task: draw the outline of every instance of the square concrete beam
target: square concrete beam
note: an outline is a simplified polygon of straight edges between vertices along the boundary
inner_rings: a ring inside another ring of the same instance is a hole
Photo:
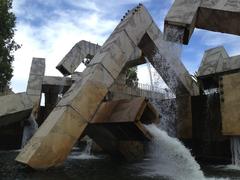
[[[153,20],[151,16],[147,10],[144,6],[140,4],[140,5],[130,11],[126,13],[122,20],[116,28],[113,33],[118,33],[122,31],[125,31],[130,39],[134,42],[135,45],[138,45],[141,40],[143,35],[145,34],[147,29],[151,24]]]
[[[130,58],[134,52],[136,47],[129,38],[125,31],[123,31],[116,33],[115,34],[115,30],[113,33],[103,45],[101,49],[91,61],[89,65],[90,66],[99,63],[101,63],[111,75],[114,79],[116,79],[125,65],[126,63]]]
[[[45,93],[57,94],[66,92],[71,86],[73,82],[72,83],[72,78],[66,77],[60,77],[48,76],[44,76],[42,84],[42,92]]]
[[[75,82],[68,91],[64,95],[62,99],[57,106],[61,106],[70,105],[76,110],[86,119],[91,119],[94,114],[96,110],[96,109],[103,99],[107,93],[108,92],[108,88],[112,85],[114,81],[110,74],[106,70],[103,65],[99,64],[95,64],[95,65],[87,67],[82,74],[83,78]]]
[[[10,124],[15,122],[22,121],[27,119],[31,113],[33,107],[33,103],[29,97],[26,93],[20,93],[16,94],[13,94],[4,96],[0,96],[0,101],[1,105],[0,112],[0,126],[2,126]]]
[[[82,134],[87,124],[83,117],[80,116],[75,110],[68,106],[60,107],[55,108],[42,125],[27,144],[21,152],[16,159],[17,161],[28,165],[33,168],[40,169],[45,169],[49,167],[58,165],[62,163],[67,157],[71,150],[73,146]]]
[[[40,103],[42,90],[42,85],[45,72],[45,59],[41,58],[33,58],[31,67],[29,77],[26,93],[27,93],[34,103]]]
[[[167,40],[178,42],[185,44],[189,44],[188,43],[193,32],[195,27],[198,28],[213,31],[232,34],[240,35],[240,27],[237,25],[239,21],[240,9],[240,3],[236,0],[194,0],[190,1],[182,0],[175,0],[165,19],[165,23],[164,32],[166,36]],[[183,33],[182,38],[174,38],[179,36],[179,34]]]
[[[63,75],[69,75],[74,73],[74,72],[82,61],[89,55],[93,57],[99,51],[100,47],[99,45],[95,44],[82,40],[74,45],[74,46],[56,67]]]

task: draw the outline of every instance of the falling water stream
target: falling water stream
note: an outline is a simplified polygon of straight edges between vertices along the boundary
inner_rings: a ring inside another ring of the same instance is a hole
[[[231,140],[231,146],[232,160],[232,164],[238,167],[240,167],[240,138],[238,137],[232,137]]]
[[[37,130],[38,128],[38,124],[37,124],[35,116],[34,117],[33,113],[31,113],[30,117],[27,119],[26,124],[24,127],[22,141],[22,147],[24,147],[28,141],[34,134]]]
[[[150,145],[150,149],[147,160],[140,164],[143,169],[144,175],[155,176],[159,175],[160,176],[164,176],[179,180],[189,180],[187,179],[200,180],[205,179],[202,171],[201,170],[199,165],[192,156],[190,152],[177,138],[173,138],[168,136],[166,132],[160,129],[155,125],[148,125],[144,127],[146,127],[148,131],[152,134],[154,138],[152,144]]]

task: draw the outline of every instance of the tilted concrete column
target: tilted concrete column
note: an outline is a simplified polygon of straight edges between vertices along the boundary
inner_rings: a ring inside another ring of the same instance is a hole
[[[44,122],[37,132],[21,152],[16,159],[18,161],[29,165],[34,168],[46,168],[60,164],[64,161],[71,150],[74,144],[82,134],[87,125],[91,120],[102,102],[109,89],[125,65],[133,55],[135,52],[136,46],[140,41],[152,21],[151,17],[146,14],[146,10],[143,6],[139,6],[137,9],[133,9],[127,17],[127,18],[120,23],[104,44],[99,51],[94,57],[87,68],[83,71],[83,78],[74,83],[70,89],[64,94],[63,99],[59,102],[57,106]]]
[[[174,41],[178,41],[184,44],[188,44],[190,38],[195,27],[198,28],[213,31],[226,33],[240,35],[240,27],[238,26],[240,14],[240,2],[237,0],[190,0],[192,1],[184,0],[175,0],[174,4],[168,13],[165,19],[165,24],[164,31],[168,40]],[[178,38],[179,34],[183,34],[182,38]]]
[[[24,126],[22,144],[22,146],[24,146],[32,136],[35,132],[38,127],[38,125],[36,121],[38,117],[38,114],[40,110],[40,104],[41,100],[42,88],[43,81],[45,70],[45,59],[41,58],[33,58],[29,76],[29,78],[26,92],[27,94],[31,99],[34,105],[31,113],[29,117],[25,119],[25,121],[29,122],[25,124],[28,124]]]
[[[79,65],[88,55],[92,57],[99,51],[100,47],[99,45],[95,44],[82,40],[74,45],[74,46],[56,67],[63,75],[68,75],[73,74]]]
[[[26,93],[27,93],[34,103],[39,104],[41,99],[42,87],[43,80],[45,72],[45,59],[41,58],[33,58],[31,67],[29,77]]]

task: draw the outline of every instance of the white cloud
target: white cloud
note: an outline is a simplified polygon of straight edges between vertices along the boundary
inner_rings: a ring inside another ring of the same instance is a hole
[[[22,46],[15,54],[15,60],[13,64],[14,68],[14,76],[12,80],[12,86],[14,91],[25,91],[31,64],[32,57],[41,57],[46,58],[46,75],[61,75],[55,68],[58,63],[74,45],[76,43],[81,40],[87,40],[96,43],[102,44],[105,40],[107,36],[117,24],[117,21],[102,18],[101,16],[96,13],[82,13],[77,16],[77,12],[73,10],[71,11],[55,10],[55,15],[56,13],[58,18],[49,18],[44,24],[40,26],[34,26],[29,22],[19,20],[17,24],[17,31],[15,34],[15,38],[18,43],[22,44]],[[21,14],[18,7],[24,5],[25,1],[22,1],[22,3],[19,2],[14,9],[17,13],[15,14]],[[34,19],[37,21],[40,19]]]

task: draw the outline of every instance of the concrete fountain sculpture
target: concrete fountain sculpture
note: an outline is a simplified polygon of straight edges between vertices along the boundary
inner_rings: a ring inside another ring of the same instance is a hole
[[[238,57],[229,57],[222,48],[206,51],[198,76],[198,84],[190,75],[179,58],[172,51],[172,43],[164,40],[163,35],[144,6],[141,4],[127,13],[103,45],[101,46],[85,41],[79,41],[56,67],[66,77],[54,77],[44,76],[44,59],[33,59],[28,85],[27,93],[0,97],[0,101],[7,101],[11,98],[16,102],[21,102],[18,107],[14,109],[13,104],[8,104],[8,109],[0,109],[0,122],[8,122],[10,117],[14,114],[22,114],[16,121],[27,119],[31,112],[37,112],[41,118],[38,122],[41,126],[16,158],[17,161],[36,169],[44,169],[62,164],[67,157],[75,143],[85,135],[89,136],[108,153],[115,157],[122,157],[129,160],[142,157],[145,142],[151,141],[152,135],[144,125],[159,122],[159,116],[157,111],[147,99],[143,97],[123,96],[114,90],[124,74],[127,68],[145,63],[147,59],[161,76],[176,97],[171,99],[162,99],[162,105],[167,101],[175,103],[175,109],[168,109],[166,114],[176,113],[176,136],[186,142],[202,142],[197,138],[202,137],[201,131],[196,130],[200,122],[199,118],[204,117],[199,114],[204,107],[205,99],[201,101],[203,91],[214,85],[225,91],[230,91],[225,85],[231,81],[236,81],[238,75],[226,75],[239,70],[239,64]],[[222,3],[197,0],[192,2],[181,0],[176,0],[165,21],[165,31],[167,40],[176,41],[183,43],[187,43],[193,31],[194,26],[238,34],[237,29],[230,31],[217,24],[215,29],[202,24],[201,13],[215,9],[209,14],[215,18],[221,9],[216,10]],[[225,111],[227,106],[226,102],[231,102],[227,93],[221,93],[221,99],[227,99],[221,102],[222,108],[223,124],[226,125],[224,118]],[[89,58],[86,69],[81,73],[74,72],[78,66],[85,58]],[[45,109],[43,114],[39,105],[41,93],[45,93]],[[227,15],[235,15],[237,9],[228,9],[228,4],[225,9]],[[38,105],[38,111],[33,110],[34,104]],[[230,132],[227,126],[224,132]],[[230,131],[235,135],[239,131]],[[194,150],[195,155],[202,154]],[[188,8],[183,7],[182,4],[187,5]],[[209,9],[204,7],[212,5]],[[217,114],[221,114],[219,108]],[[233,118],[232,123],[237,122]],[[60,93],[62,97],[58,98]]]
[[[134,134],[149,139],[151,136],[144,127],[142,123],[156,122],[158,118],[155,110],[143,99],[124,101],[109,102],[111,106],[116,105],[116,109],[105,118],[112,119],[112,126],[108,127],[106,119],[101,117],[106,108],[109,104],[104,104],[105,98],[114,83],[124,68],[140,64],[145,63],[143,56],[147,57],[156,69],[163,75],[166,82],[174,92],[185,92],[188,96],[198,94],[198,89],[195,83],[181,62],[177,59],[167,57],[170,53],[165,43],[162,38],[162,34],[154,22],[151,16],[143,5],[140,5],[128,12],[107,40],[101,47],[89,44],[89,47],[94,47],[92,52],[93,58],[81,75],[64,95],[32,138],[17,157],[16,160],[37,169],[40,168],[46,168],[60,164],[64,161],[75,143],[85,132],[89,132],[93,138],[98,137],[97,141],[106,149],[111,149],[110,153],[115,151],[127,157],[126,153],[121,151],[121,146],[131,148],[131,144],[129,140],[139,140],[139,138],[134,138]],[[57,67],[64,75],[72,73],[87,54],[81,53],[81,46],[80,51],[75,47],[63,60]],[[136,114],[125,120],[120,117],[116,118],[115,114],[129,114],[129,108],[135,101],[142,106],[132,106],[132,109],[136,108]],[[121,133],[109,131],[115,127],[130,132],[129,136],[125,138],[125,142],[121,143],[123,139],[117,137],[122,137]],[[115,143],[115,150],[105,143],[101,143],[100,135],[105,135],[110,141]],[[126,107],[122,113],[118,113],[118,107]],[[98,126],[93,124],[102,122],[101,123],[107,124]],[[124,123],[130,122],[128,129]],[[173,78],[176,83],[172,84]],[[93,131],[92,128],[97,129]]]

